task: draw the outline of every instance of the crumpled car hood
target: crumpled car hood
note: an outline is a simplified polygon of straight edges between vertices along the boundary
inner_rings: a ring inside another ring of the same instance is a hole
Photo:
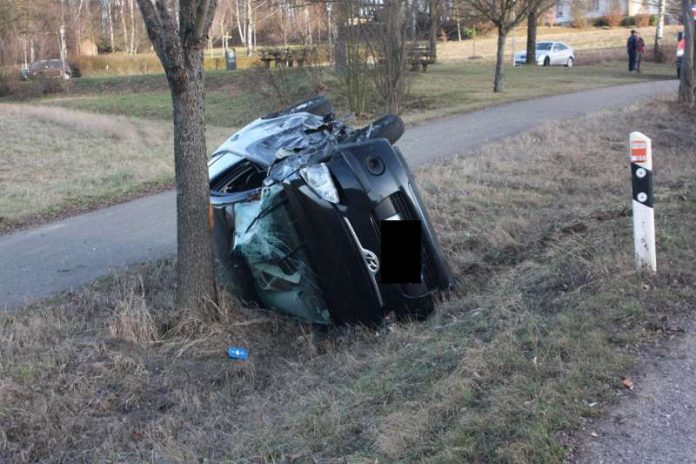
[[[212,158],[209,162],[209,177],[213,178],[237,162],[240,156],[265,166],[273,164],[279,149],[304,148],[313,143],[319,142],[325,139],[326,135],[320,132],[309,134],[305,133],[307,129],[318,127],[323,122],[321,117],[308,113],[298,113],[269,119],[257,119],[233,135],[215,150]]]

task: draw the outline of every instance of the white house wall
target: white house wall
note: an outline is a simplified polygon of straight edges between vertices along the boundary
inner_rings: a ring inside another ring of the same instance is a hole
[[[641,0],[621,0],[622,10],[621,14],[631,16],[638,14],[657,14],[657,7],[649,0],[645,1]],[[588,0],[588,10],[586,13],[586,18],[596,18],[606,15],[610,7],[611,0]],[[555,23],[568,23],[572,21],[571,6],[571,0],[561,0],[556,4],[555,15]]]

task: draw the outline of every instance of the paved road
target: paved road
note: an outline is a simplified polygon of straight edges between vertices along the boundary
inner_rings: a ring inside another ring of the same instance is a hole
[[[638,363],[641,367],[639,377],[634,379],[635,389],[626,393],[617,406],[611,409],[609,415],[586,427],[580,445],[580,452],[574,461],[578,464],[659,464],[696,463],[696,363],[696,322],[688,320],[684,323],[685,333],[677,338],[678,342],[669,344],[664,355],[656,357],[653,353],[642,353]],[[593,438],[592,431],[598,436]]]
[[[163,193],[48,224],[34,229],[0,237],[0,306],[15,307],[23,303],[84,284],[125,266],[170,255],[175,251],[175,197],[173,191]],[[466,152],[493,141],[527,131],[547,121],[566,119],[601,110],[626,105],[641,99],[676,91],[676,81],[656,81],[544,98],[531,101],[512,103],[433,121],[408,129],[399,145],[413,167]]]

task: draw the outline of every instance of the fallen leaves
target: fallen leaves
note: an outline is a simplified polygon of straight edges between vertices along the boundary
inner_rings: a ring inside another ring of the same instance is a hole
[[[634,382],[629,378],[628,377],[624,377],[623,379],[622,377],[622,384],[624,388],[629,390],[633,390],[634,386]]]

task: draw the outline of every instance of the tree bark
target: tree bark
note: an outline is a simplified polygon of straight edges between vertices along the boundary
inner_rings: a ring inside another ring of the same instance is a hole
[[[123,38],[123,51],[127,53],[128,45],[128,32],[126,20],[126,0],[121,0],[120,5],[120,19],[122,28]]]
[[[439,4],[440,0],[430,0],[430,23],[429,40],[430,58],[430,62],[433,64],[437,62],[437,37],[439,22]]]
[[[681,0],[682,18],[683,18],[685,46],[681,66],[679,92],[679,101],[689,106],[694,106],[695,100],[695,87],[696,83],[694,80],[694,22],[691,18],[691,0]]]
[[[112,0],[107,0],[107,11],[108,17],[109,33],[111,53],[115,52],[114,31],[113,21],[113,17]]]
[[[504,49],[506,38],[507,31],[501,27],[498,27],[497,56],[496,54],[496,65],[493,91],[497,93],[498,92],[502,92],[503,88],[503,81],[504,53]]]
[[[535,9],[531,9],[528,14],[527,36],[526,59],[526,64],[531,65],[536,64],[536,41],[538,21],[538,11]]]
[[[189,1],[180,0],[178,13],[167,1],[138,0],[149,37],[164,68],[171,93],[173,109],[174,137],[174,151],[177,197],[177,277],[176,306],[191,309],[217,302],[214,269],[213,242],[208,220],[209,202],[209,191],[205,134],[203,64],[203,52],[217,2],[213,0]]]
[[[654,58],[655,62],[664,62],[664,55],[662,45],[664,26],[665,0],[658,0],[658,11],[656,29],[654,45]]]
[[[188,51],[186,59],[188,65],[184,77],[171,76],[169,82],[172,95],[174,122],[174,145],[177,200],[177,303],[179,307],[191,308],[214,297],[214,263],[212,242],[208,222],[209,193],[207,171],[207,154],[205,136],[203,83],[202,73],[203,54],[202,49]]]
[[[130,20],[130,28],[131,26],[130,37],[129,52],[131,55],[136,53],[137,49],[136,42],[136,33],[135,14],[133,0],[129,0]]]

